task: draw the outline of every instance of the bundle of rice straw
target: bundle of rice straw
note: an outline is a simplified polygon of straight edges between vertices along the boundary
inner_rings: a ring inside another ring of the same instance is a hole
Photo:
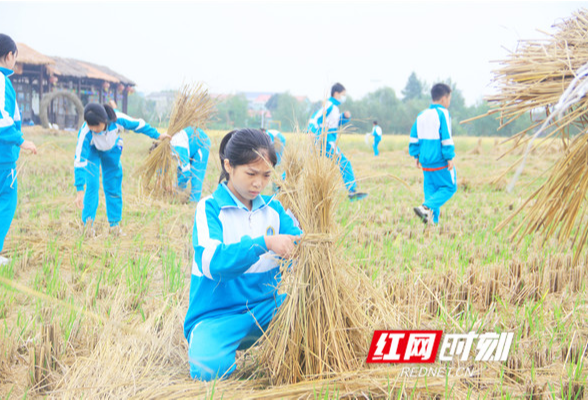
[[[215,107],[215,103],[201,83],[195,84],[186,84],[182,86],[176,97],[169,121],[168,134],[172,135],[188,127],[203,127],[213,114]],[[161,196],[172,191],[177,182],[177,168],[178,162],[174,154],[169,140],[163,140],[150,153],[145,162],[140,168],[139,173],[142,178],[143,184],[150,193]]]
[[[524,167],[527,155],[548,140],[559,136],[563,142],[565,151],[551,170],[547,180],[514,214],[527,210],[526,217],[512,235],[541,232],[545,240],[556,235],[561,246],[573,235],[572,246],[576,244],[575,263],[588,237],[588,230],[584,224],[574,234],[574,228],[583,208],[588,187],[588,171],[586,163],[588,152],[586,143],[588,123],[588,28],[588,12],[583,8],[555,26],[556,32],[543,40],[522,41],[520,48],[507,59],[501,62],[502,67],[496,71],[494,80],[499,89],[499,93],[488,98],[496,107],[487,114],[499,113],[502,127],[527,114],[543,110],[544,114],[533,126],[512,136],[513,146],[506,154],[521,146],[527,147],[513,179],[508,188],[510,192]],[[503,229],[515,216],[511,216],[496,229]],[[575,130],[580,132],[570,143],[570,133]],[[532,207],[528,206],[534,198],[536,202]],[[552,146],[543,146],[547,152]],[[536,128],[534,135],[527,134]]]
[[[332,159],[322,156],[313,139],[307,136],[299,142],[290,142],[282,159],[287,178],[280,185],[280,199],[285,209],[289,209],[297,218],[304,233],[295,250],[291,268],[285,262],[281,271],[283,275],[280,291],[287,293],[287,297],[276,316],[271,323],[259,354],[259,372],[263,376],[268,376],[272,385],[291,384],[309,379],[324,378],[334,375],[367,368],[365,362],[373,329],[395,326],[395,315],[390,304],[377,290],[363,272],[350,266],[339,246],[341,233],[335,218],[336,209],[341,199],[345,197],[338,166]]]

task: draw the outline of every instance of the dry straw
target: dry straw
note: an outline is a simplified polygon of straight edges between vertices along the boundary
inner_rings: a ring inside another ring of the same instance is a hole
[[[351,266],[340,247],[341,231],[336,221],[335,214],[341,199],[345,197],[338,166],[332,159],[321,155],[313,139],[305,137],[297,143],[290,143],[283,157],[286,179],[280,183],[280,199],[285,208],[290,210],[299,222],[304,234],[296,247],[291,267],[286,262],[282,269],[283,276],[280,291],[287,293],[287,297],[270,326],[260,351],[257,375],[268,376],[272,385],[287,385],[311,379],[322,379],[339,374],[365,369],[365,361],[373,329],[395,326],[396,316],[387,300],[376,290],[362,271]]]
[[[527,155],[539,147],[550,149],[552,145],[542,146],[548,141],[558,137],[563,141],[564,153],[549,172],[547,179],[514,214],[500,225],[497,230],[504,228],[518,213],[525,211],[525,218],[515,230],[512,237],[540,232],[546,241],[555,235],[561,245],[565,245],[572,236],[571,246],[577,245],[575,258],[577,262],[580,252],[588,238],[588,228],[575,226],[585,212],[584,198],[588,189],[588,146],[586,142],[586,129],[588,125],[588,39],[588,12],[583,9],[555,26],[556,32],[545,39],[521,41],[519,48],[508,59],[501,61],[501,67],[496,71],[494,81],[500,92],[487,99],[496,106],[485,115],[499,113],[501,125],[499,129],[526,115],[534,115],[534,125],[507,139],[514,144],[504,155],[508,154],[520,147],[525,147],[524,156],[517,162],[518,168],[509,187],[510,191],[524,167]],[[571,141],[570,134],[575,130],[581,132]],[[528,135],[535,129],[535,134]]]
[[[204,126],[213,114],[215,107],[215,103],[201,83],[196,84],[185,84],[179,91],[176,97],[169,121],[168,133],[172,135],[188,127]],[[177,175],[177,159],[174,155],[170,140],[164,140],[152,150],[144,163],[140,167],[139,173],[148,192],[160,196],[170,193],[176,185]]]

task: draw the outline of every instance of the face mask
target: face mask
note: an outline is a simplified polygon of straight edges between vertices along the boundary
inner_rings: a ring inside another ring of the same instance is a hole
[[[346,99],[346,96],[342,96],[340,100],[339,100],[341,104],[345,103]]]

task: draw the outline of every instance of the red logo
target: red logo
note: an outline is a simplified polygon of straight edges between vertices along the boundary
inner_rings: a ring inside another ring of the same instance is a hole
[[[392,331],[376,330],[374,334],[367,359],[367,363],[435,363],[437,353],[443,331]]]

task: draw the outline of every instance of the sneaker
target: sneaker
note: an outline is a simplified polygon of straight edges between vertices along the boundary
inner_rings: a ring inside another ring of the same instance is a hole
[[[433,211],[427,207],[423,205],[416,207],[413,209],[415,213],[424,223],[428,224],[428,223],[433,221]]]
[[[5,266],[9,264],[10,263],[10,259],[6,258],[7,257],[0,256],[0,266]]]
[[[367,197],[368,195],[368,193],[361,192],[357,192],[353,191],[355,192],[349,192],[348,196],[350,201],[354,201],[363,199]]]

